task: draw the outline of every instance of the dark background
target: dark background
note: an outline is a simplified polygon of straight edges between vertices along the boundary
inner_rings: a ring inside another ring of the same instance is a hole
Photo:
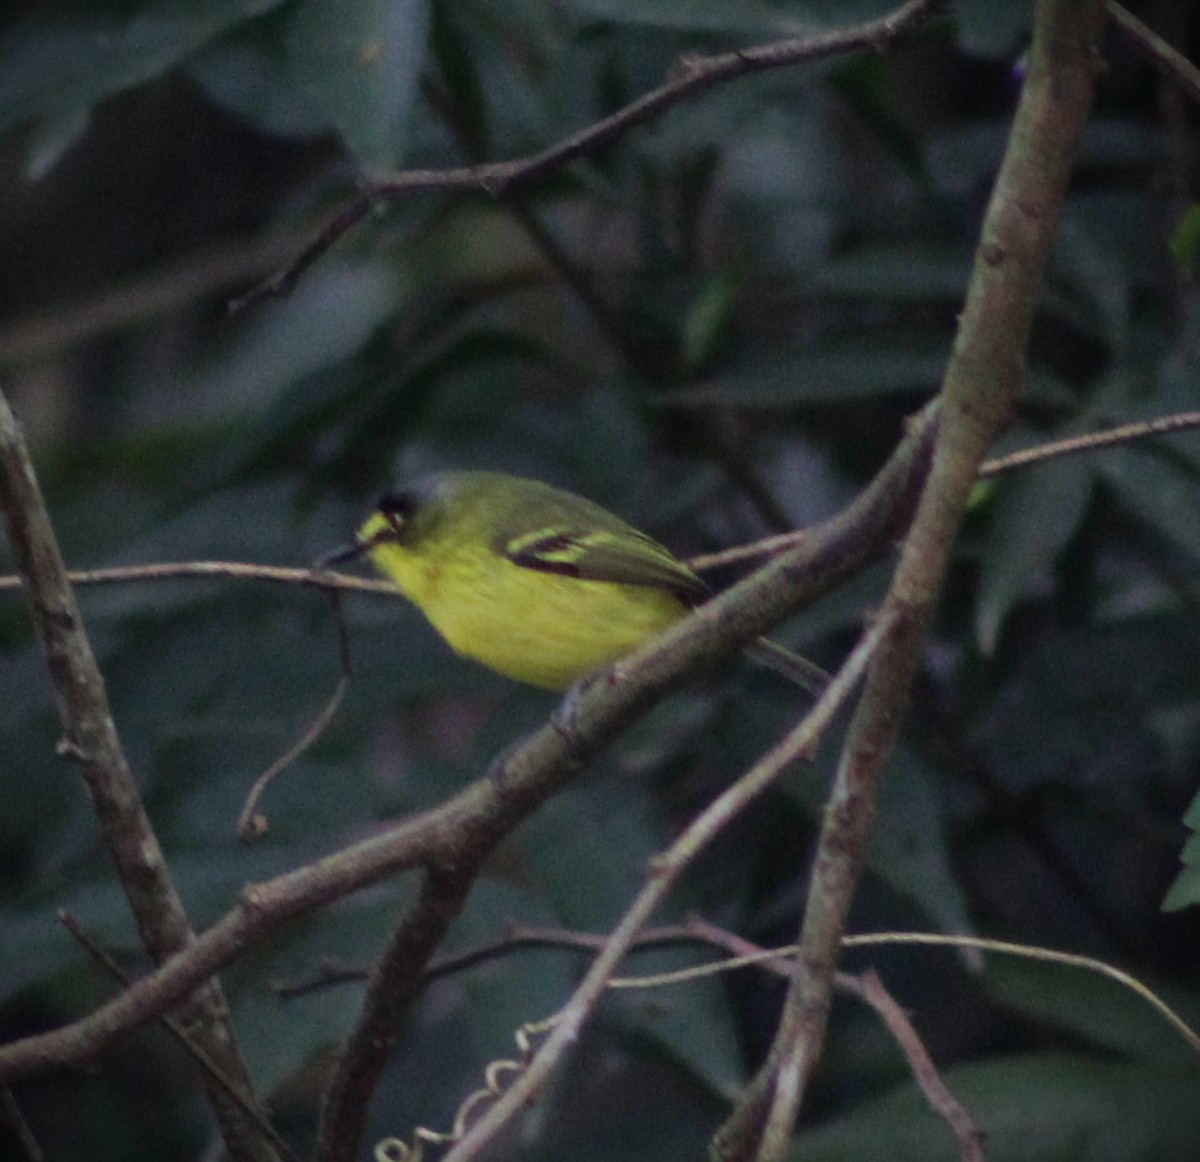
[[[279,268],[364,176],[398,164],[441,167],[516,157],[552,143],[661,83],[681,53],[715,51],[883,12],[883,3],[464,0],[61,3],[0,15],[0,379],[27,430],[66,556],[73,568],[206,558],[299,566],[344,540],[385,484],[433,467],[493,467],[583,491],[688,555],[826,518],[861,489],[939,381],[1017,93],[1029,5],[973,1],[896,47],[739,80],[706,92],[508,205],[477,195],[419,195],[380,210],[325,254],[288,296],[230,315],[228,302]],[[1200,436],[1176,435],[1011,474],[980,492],[940,609],[853,918],[853,928],[968,932],[1069,950],[1119,963],[1200,1019],[1196,912],[1160,910],[1178,872],[1200,763]],[[298,736],[337,680],[337,649],[327,603],[316,593],[232,580],[87,587],[79,595],[130,760],[196,925],[223,914],[243,884],[293,867],[458,789],[554,703],[453,657],[408,606],[365,598],[349,602],[355,671],[348,700],[331,729],[268,793],[269,839],[245,849],[231,831],[249,783]],[[1195,408],[1200,377],[1188,223],[1196,149],[1196,109],[1111,30],[1103,78],[1039,312],[1011,447]],[[1012,960],[903,948],[847,954],[848,969],[876,966],[989,1136],[990,1159],[1184,1159],[1200,1144],[1196,1058],[1144,1003],[1099,976]],[[796,692],[742,663],[668,701],[510,840],[472,896],[449,947],[495,938],[513,920],[603,933],[617,920],[655,851],[795,720]],[[70,1021],[114,988],[53,919],[63,907],[137,973],[137,938],[75,773],[56,756],[52,701],[21,601],[0,595],[0,1032],[10,1037]],[[530,1123],[524,1158],[694,1159],[770,1039],[781,987],[748,970],[728,978],[611,1000]],[[312,975],[323,955],[369,963],[411,893],[399,879],[340,902],[253,948],[224,975],[251,1070],[304,1151],[327,1055],[357,1013],[357,984],[280,1000],[271,982]],[[415,1011],[371,1118],[375,1136],[446,1126],[490,1060],[514,1054],[513,1031],[559,1007],[582,961],[563,950],[518,953],[434,985]],[[14,1091],[49,1157],[202,1158],[210,1132],[196,1086],[175,1045],[148,1030],[83,1071],[27,1078]],[[764,944],[793,939],[835,739],[813,768],[795,771],[692,870],[673,904]],[[809,1159],[954,1157],[948,1133],[923,1107],[897,1050],[871,1013],[842,998],[808,1107],[800,1154]],[[887,581],[885,564],[778,631],[780,639],[835,667]],[[1134,9],[1182,49],[1195,44],[1195,5],[1163,2]],[[1192,905],[1200,884],[1185,877],[1172,902]],[[637,958],[637,972],[691,957]]]

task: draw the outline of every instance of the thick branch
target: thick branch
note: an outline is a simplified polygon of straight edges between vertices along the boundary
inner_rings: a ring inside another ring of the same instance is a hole
[[[1193,102],[1200,103],[1200,70],[1181,53],[1115,0],[1108,0],[1107,8],[1113,24],[1127,39],[1161,74],[1177,84],[1186,92]]]
[[[339,208],[288,266],[232,304],[230,310],[240,310],[259,299],[287,294],[309,267],[378,205],[422,191],[451,192],[484,192],[498,198],[511,197],[579,159],[607,147],[631,129],[640,126],[716,84],[758,72],[790,66],[865,48],[881,49],[926,21],[945,0],[910,0],[886,16],[848,28],[714,55],[689,57],[680,62],[679,75],[612,114],[560,142],[520,159],[451,169],[410,170],[369,183],[353,200]]]
[[[63,1028],[0,1047],[0,1083],[38,1068],[87,1062],[126,1031],[164,1011],[252,942],[292,918],[400,870],[485,855],[493,844],[569,778],[579,766],[687,674],[728,656],[811,599],[847,578],[887,549],[906,524],[928,465],[936,414],[928,409],[915,424],[885,470],[847,510],[811,533],[810,537],[696,612],[638,655],[619,664],[620,678],[596,681],[576,698],[570,735],[547,725],[495,763],[486,776],[434,810],[400,822],[376,836],[268,882],[245,889],[239,905],[158,969],[85,1019]]]
[[[108,706],[104,681],[92,653],[52,527],[20,429],[4,397],[0,393],[0,497],[9,536],[26,586],[34,625],[45,656],[64,734],[58,750],[78,764],[147,951],[159,963],[187,947],[194,937],[122,749]],[[194,1040],[251,1107],[259,1106],[227,1018],[227,1006],[216,980],[197,990],[179,1016],[191,1029]],[[223,1089],[205,1076],[204,1083],[233,1158],[264,1161],[277,1158],[274,1148]]]
[[[608,987],[618,964],[634,943],[643,926],[696,856],[797,758],[811,756],[829,723],[855,690],[882,636],[880,624],[870,630],[808,714],[779,742],[701,813],[655,862],[646,883],[609,938],[565,1008],[557,1015],[552,1032],[517,1080],[448,1153],[444,1162],[471,1162],[502,1132],[518,1111],[546,1086],[550,1073],[578,1037],[585,1022]]]
[[[1088,117],[1098,69],[1098,42],[1105,16],[1104,0],[1039,0],[1026,79],[1007,150],[985,218],[966,303],[942,391],[945,410],[932,468],[883,611],[894,618],[894,630],[874,663],[852,725],[826,811],[800,939],[801,948],[782,1019],[767,1062],[719,1134],[714,1148],[718,1158],[775,1162],[784,1157],[806,1085],[820,1053],[826,1027],[838,950],[861,865],[884,769],[894,746],[920,647],[965,509],[986,450],[1006,425],[1018,398],[1029,330],[1079,138]]]
[[[387,950],[371,973],[360,1019],[341,1049],[333,1077],[324,1098],[318,1132],[316,1158],[322,1162],[351,1162],[358,1157],[367,1105],[382,1072],[400,1036],[406,1011],[425,983],[427,965],[468,896],[481,860],[474,860],[447,870],[434,870],[427,873],[419,901],[391,937]]]

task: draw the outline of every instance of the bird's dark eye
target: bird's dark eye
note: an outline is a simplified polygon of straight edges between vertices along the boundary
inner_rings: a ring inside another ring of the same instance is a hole
[[[387,520],[393,530],[399,531],[413,515],[417,506],[415,497],[409,492],[400,491],[386,494],[378,502],[378,510]]]

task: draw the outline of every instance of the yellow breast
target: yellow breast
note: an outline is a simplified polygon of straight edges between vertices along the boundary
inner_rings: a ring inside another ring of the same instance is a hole
[[[661,588],[584,580],[520,566],[484,547],[462,547],[419,560],[398,544],[382,543],[371,550],[372,560],[421,610],[451,648],[513,679],[560,692],[584,675],[607,666],[680,619],[688,610],[673,594]]]

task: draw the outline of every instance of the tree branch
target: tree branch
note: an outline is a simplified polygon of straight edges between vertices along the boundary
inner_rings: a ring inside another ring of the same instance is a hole
[[[585,761],[691,671],[715,663],[885,552],[906,524],[926,472],[936,424],[936,410],[928,407],[915,421],[886,468],[849,508],[810,534],[804,545],[783,554],[693,614],[575,697],[570,734],[546,725],[493,763],[486,776],[435,809],[401,821],[377,835],[264,883],[246,887],[237,906],[164,964],[87,1017],[68,1026],[0,1046],[0,1083],[37,1069],[87,1062],[124,1033],[161,1013],[248,946],[288,920],[401,870],[483,855],[535,807],[560,788]]]
[[[1180,85],[1193,102],[1200,103],[1200,69],[1123,6],[1115,0],[1108,0],[1107,9],[1113,24],[1148,61],[1165,76]]]
[[[882,49],[928,20],[943,4],[945,0],[910,0],[886,16],[845,29],[760,45],[719,54],[683,58],[678,65],[678,75],[612,114],[560,142],[523,158],[450,169],[411,170],[370,182],[349,202],[336,210],[289,265],[230,304],[230,311],[239,311],[261,299],[288,294],[306,270],[378,205],[420,192],[482,192],[499,199],[511,197],[584,156],[607,147],[631,129],[640,126],[716,84],[763,71],[800,64],[859,49]]]
[[[483,858],[479,856],[452,867],[427,871],[419,900],[392,936],[382,958],[371,973],[359,1019],[341,1048],[331,1082],[326,1090],[320,1116],[315,1157],[320,1162],[351,1162],[358,1157],[368,1103],[389,1057],[399,1039],[405,1013],[426,982],[426,967],[467,897]]]
[[[837,957],[887,761],[893,750],[919,650],[985,451],[1008,423],[1020,391],[1022,365],[1031,323],[1078,142],[1089,113],[1098,70],[1098,43],[1106,15],[1103,0],[1039,0],[1027,74],[1005,157],[986,214],[966,302],[942,390],[945,411],[932,466],[882,614],[891,617],[891,630],[872,666],[849,732],[824,819],[799,943],[801,947],[782,1018],[767,1061],[717,1136],[713,1154],[726,1161],[778,1162],[785,1155],[807,1082],[820,1054],[827,1023]]]
[[[96,816],[147,951],[158,964],[189,946],[194,936],[124,754],[109,710],[103,678],[97,666],[22,434],[6,399],[0,392],[0,498],[9,537],[26,586],[32,618],[46,661],[64,734],[58,752],[77,763],[91,797]],[[228,1021],[228,1007],[217,982],[200,979],[193,983],[201,986],[179,1013],[197,1044],[243,1098],[265,1120]],[[231,1156],[249,1162],[270,1162],[278,1157],[269,1140],[222,1088],[202,1073],[202,1078]]]
[[[721,830],[764,790],[797,758],[810,757],[828,725],[853,693],[882,638],[885,626],[880,622],[868,632],[813,707],[786,736],[693,820],[665,854],[655,859],[645,885],[610,936],[582,982],[555,1021],[553,1030],[518,1079],[445,1156],[444,1162],[468,1162],[496,1138],[516,1114],[544,1087],[551,1072],[578,1037],[583,1025],[610,984],[616,968],[655,909],[663,901],[683,871]]]

